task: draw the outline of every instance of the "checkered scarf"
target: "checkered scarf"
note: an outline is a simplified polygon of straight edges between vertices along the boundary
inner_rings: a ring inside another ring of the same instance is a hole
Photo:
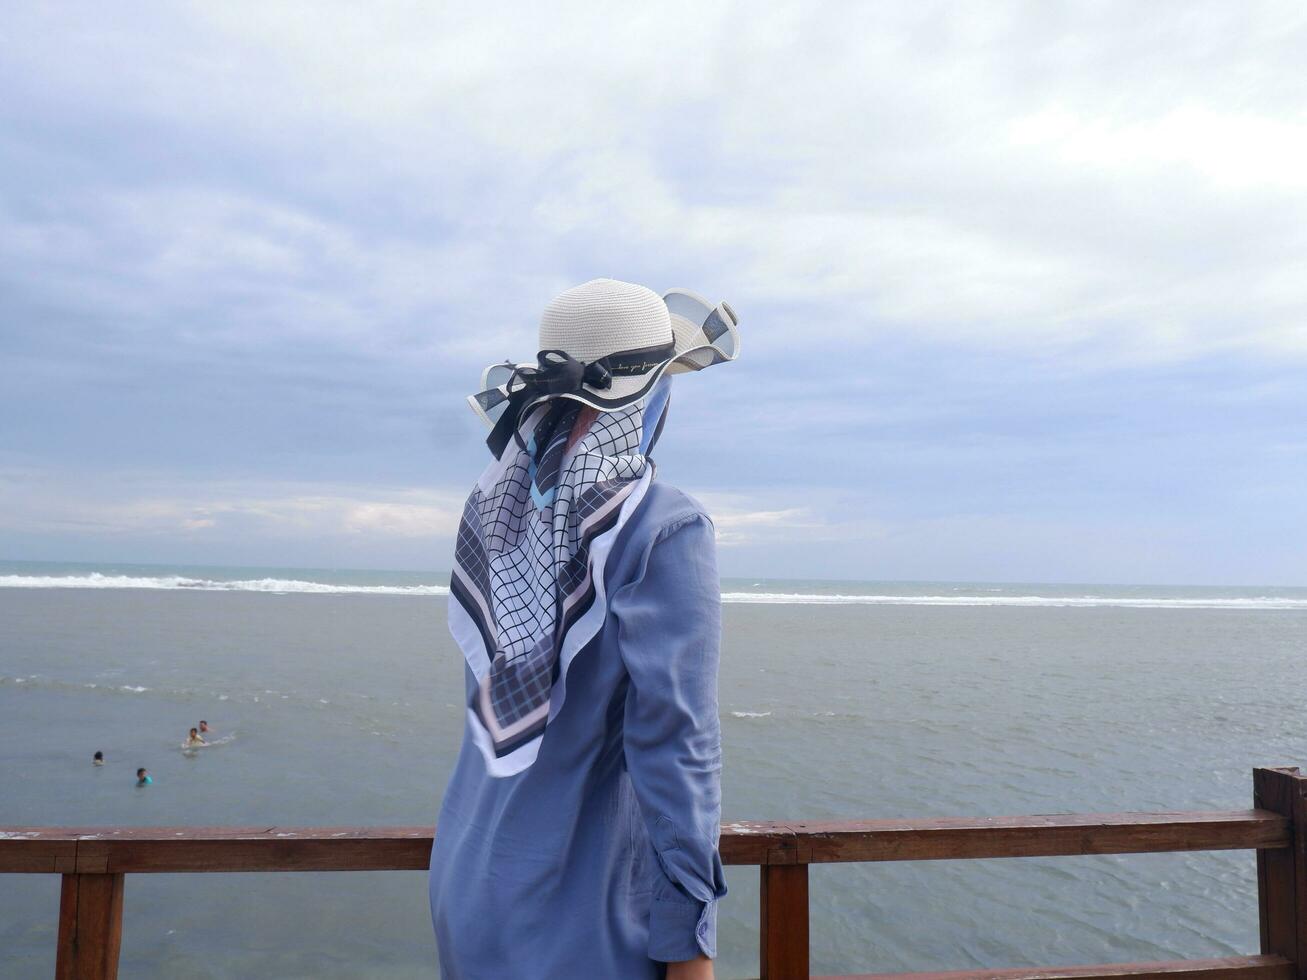
[[[611,545],[644,494],[655,473],[650,453],[665,417],[671,379],[663,377],[643,400],[600,415],[569,453],[565,447],[581,405],[572,399],[552,398],[533,410],[520,426],[523,445],[510,439],[499,458],[488,467],[466,502],[456,541],[449,610],[449,626],[476,678],[477,688],[468,706],[468,725],[492,776],[509,776],[525,770],[535,759],[546,727],[563,707],[567,669],[576,653],[599,632],[607,615],[603,573]]]

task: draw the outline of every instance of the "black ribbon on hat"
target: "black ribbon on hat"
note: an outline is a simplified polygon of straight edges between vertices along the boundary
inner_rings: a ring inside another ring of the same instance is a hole
[[[510,438],[516,438],[521,446],[521,440],[517,432],[523,414],[531,404],[542,398],[556,395],[580,393],[584,384],[601,390],[611,387],[612,375],[605,358],[587,363],[576,359],[562,350],[548,349],[537,353],[537,366],[518,367],[514,370],[506,386],[509,392],[507,405],[487,438],[487,444],[496,458],[500,457]],[[517,380],[522,383],[515,391],[513,387]]]

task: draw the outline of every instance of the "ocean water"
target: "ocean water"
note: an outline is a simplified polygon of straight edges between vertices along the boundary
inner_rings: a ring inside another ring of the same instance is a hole
[[[724,820],[894,817],[1225,808],[1250,806],[1252,767],[1306,762],[1307,590],[727,580],[721,686],[724,751]],[[445,629],[445,578],[429,573],[0,563],[0,827],[30,824],[422,824],[433,822],[461,732],[461,659]],[[1256,952],[1255,863],[1251,852],[820,866],[811,871],[813,972],[840,973],[1119,961]],[[128,876],[122,961],[124,977],[428,977],[437,975],[422,873]],[[0,976],[50,976],[58,905],[57,877],[0,875]],[[719,978],[757,976],[757,871],[733,866],[719,924]],[[189,754],[180,747],[188,728],[204,717],[223,743]],[[150,768],[156,784],[135,789],[136,766]],[[96,748],[106,752],[106,767],[89,765]]]

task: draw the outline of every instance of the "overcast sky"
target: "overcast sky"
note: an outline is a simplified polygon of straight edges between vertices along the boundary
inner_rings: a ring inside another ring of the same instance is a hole
[[[0,558],[446,569],[460,503],[485,461],[484,432],[462,401],[488,361],[531,358],[540,309],[559,290],[598,275],[697,290],[738,310],[744,347],[739,362],[677,379],[658,472],[705,502],[717,520],[726,575],[1025,581],[1307,584],[1307,14],[1302,3],[693,4],[622,5],[400,4],[6,4],[0,27]]]

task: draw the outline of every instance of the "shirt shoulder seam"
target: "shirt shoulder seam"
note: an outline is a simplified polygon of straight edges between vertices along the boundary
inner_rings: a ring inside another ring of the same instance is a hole
[[[668,519],[658,525],[652,536],[653,542],[662,539],[681,527],[700,519],[705,521],[713,527],[712,519],[703,511],[688,511]]]

